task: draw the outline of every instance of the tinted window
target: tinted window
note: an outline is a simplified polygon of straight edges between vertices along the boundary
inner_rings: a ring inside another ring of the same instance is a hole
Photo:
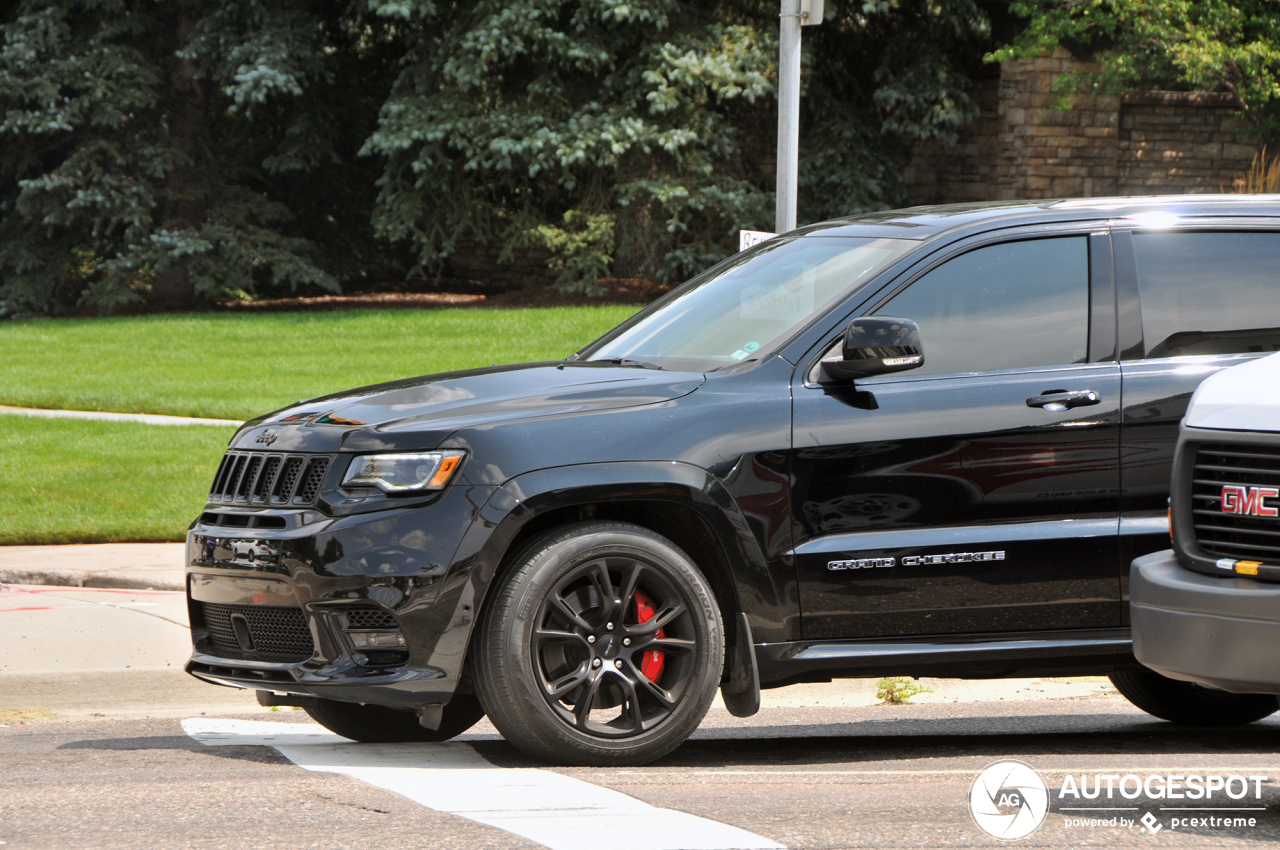
[[[1088,338],[1088,249],[1086,236],[1005,243],[977,249],[951,260],[924,276],[875,312],[881,315],[913,320],[919,324],[926,365],[906,375],[985,371],[1082,363],[1086,358]]]
[[[1141,233],[1133,236],[1147,358],[1195,355],[1280,351],[1280,233]]]

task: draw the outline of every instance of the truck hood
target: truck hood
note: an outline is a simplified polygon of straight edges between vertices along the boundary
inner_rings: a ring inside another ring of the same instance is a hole
[[[672,372],[602,363],[534,363],[432,375],[366,387],[302,402],[247,422],[232,441],[232,448],[293,451],[350,451],[432,449],[452,432],[461,428],[514,419],[571,414],[652,404],[672,400],[694,391],[705,379],[701,373]]]
[[[1206,379],[1193,395],[1184,421],[1188,427],[1223,430],[1280,432],[1280,354],[1276,354],[1224,370]]]

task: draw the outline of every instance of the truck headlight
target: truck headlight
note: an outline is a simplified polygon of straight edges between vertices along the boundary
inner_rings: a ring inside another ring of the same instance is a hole
[[[466,453],[459,451],[385,454],[356,456],[352,461],[343,479],[342,487],[376,487],[388,494],[439,490],[446,486],[461,464]]]

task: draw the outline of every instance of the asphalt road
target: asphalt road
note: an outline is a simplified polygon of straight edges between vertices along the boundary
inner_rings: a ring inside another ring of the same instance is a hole
[[[1148,718],[1100,682],[932,683],[936,691],[902,707],[875,706],[869,682],[853,682],[770,691],[760,715],[739,721],[716,706],[693,739],[661,763],[638,768],[593,770],[531,763],[483,724],[454,744],[370,748],[320,733],[303,712],[267,712],[242,693],[189,684],[165,653],[183,651],[180,606],[163,596],[99,596],[61,590],[41,597],[48,605],[0,594],[0,643],[10,648],[0,680],[0,725],[0,767],[0,842],[8,848],[503,848],[539,846],[521,835],[539,835],[556,850],[744,846],[804,848],[999,846],[970,816],[969,793],[980,772],[994,762],[1018,759],[1037,771],[1049,788],[1049,808],[1039,829],[1013,847],[1140,846],[1198,847],[1245,846],[1280,841],[1280,719],[1226,731],[1185,729]],[[1115,797],[1108,812],[1077,812],[1108,803],[1061,794],[1067,776],[1154,777],[1158,793],[1170,776],[1238,776],[1248,795],[1200,800]],[[46,615],[79,634],[80,649],[38,640]],[[1174,818],[1252,817],[1254,826],[1174,826]],[[57,718],[18,726],[18,708],[49,708]],[[1138,820],[1149,812],[1155,832]],[[1208,812],[1208,806],[1252,811]]]

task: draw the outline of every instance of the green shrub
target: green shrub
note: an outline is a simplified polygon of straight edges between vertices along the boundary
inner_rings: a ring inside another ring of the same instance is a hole
[[[912,697],[924,693],[932,693],[934,689],[920,685],[905,677],[884,677],[877,682],[877,698],[881,700],[883,705],[907,705]]]

